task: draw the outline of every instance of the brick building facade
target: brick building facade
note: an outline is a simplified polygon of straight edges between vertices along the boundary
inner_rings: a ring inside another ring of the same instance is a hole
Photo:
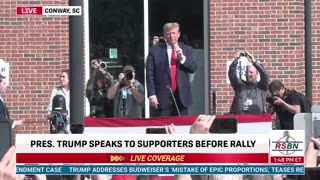
[[[233,96],[232,87],[224,81],[225,77],[226,61],[233,56],[235,49],[246,49],[253,53],[263,64],[270,74],[271,80],[276,79],[282,80],[288,88],[294,88],[303,92],[305,88],[304,43],[304,0],[282,0],[278,1],[264,0],[246,0],[240,2],[236,0],[209,0],[209,64],[210,80],[209,85],[211,90],[217,90],[217,114],[228,112]],[[7,91],[6,101],[13,119],[26,119],[25,125],[15,130],[20,133],[48,133],[47,113],[46,109],[51,91],[59,82],[59,76],[62,69],[68,68],[69,54],[69,22],[67,16],[16,16],[16,6],[28,5],[29,6],[53,5],[68,6],[68,0],[31,0],[27,1],[21,0],[6,0],[0,2],[1,7],[0,14],[0,57],[10,63],[10,85]],[[320,0],[312,0],[312,20],[313,94],[313,102],[320,104],[320,4]],[[206,97],[210,97],[209,93]]]

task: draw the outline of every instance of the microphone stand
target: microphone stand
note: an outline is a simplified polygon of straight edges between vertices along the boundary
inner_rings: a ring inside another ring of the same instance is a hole
[[[169,86],[166,87],[170,90],[170,93],[173,99],[177,112],[180,117],[181,115],[179,109],[177,105],[176,100],[172,91],[171,87]]]

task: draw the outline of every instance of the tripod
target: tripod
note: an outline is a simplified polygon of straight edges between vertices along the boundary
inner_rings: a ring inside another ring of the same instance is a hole
[[[69,134],[69,130],[68,132],[67,127],[65,120],[66,122],[66,118],[61,112],[57,111],[53,111],[52,114],[53,112],[53,116],[54,117],[50,118],[50,130],[51,134]]]

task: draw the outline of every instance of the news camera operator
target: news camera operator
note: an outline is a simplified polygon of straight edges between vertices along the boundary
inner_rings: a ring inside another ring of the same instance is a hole
[[[293,119],[295,114],[301,112],[301,105],[298,96],[292,91],[284,87],[283,83],[277,80],[275,80],[270,83],[269,87],[269,91],[271,95],[271,96],[267,97],[267,100],[270,106],[269,106],[271,113],[276,112],[277,122],[279,122],[280,127],[278,128],[283,129],[293,129]]]
[[[241,51],[237,50],[234,56],[233,62],[229,65],[228,77],[233,88],[235,93],[232,104],[230,110],[230,114],[257,114],[266,113],[266,108],[267,104],[265,99],[268,90],[269,76],[267,72],[262,65],[255,58],[252,54],[247,51]],[[251,64],[247,66],[246,75],[246,80],[238,78],[236,69],[241,57],[246,57]],[[260,74],[261,79],[262,80],[258,81],[258,76]]]
[[[142,118],[142,109],[144,101],[144,88],[142,84],[137,80],[135,78],[135,71],[133,67],[129,65],[128,65],[123,68],[123,72],[119,74],[118,78],[114,83],[112,87],[108,90],[107,95],[108,99],[113,100],[114,100],[114,117],[131,117]]]

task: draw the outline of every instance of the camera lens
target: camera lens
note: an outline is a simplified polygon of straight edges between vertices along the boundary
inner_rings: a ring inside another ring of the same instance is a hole
[[[100,62],[100,66],[102,69],[106,69],[107,67],[107,66],[106,62]]]
[[[125,76],[127,80],[132,80],[133,78],[133,73],[132,72],[128,72],[128,74],[127,72]]]
[[[247,53],[245,51],[241,51],[240,54],[240,56],[247,56]]]

